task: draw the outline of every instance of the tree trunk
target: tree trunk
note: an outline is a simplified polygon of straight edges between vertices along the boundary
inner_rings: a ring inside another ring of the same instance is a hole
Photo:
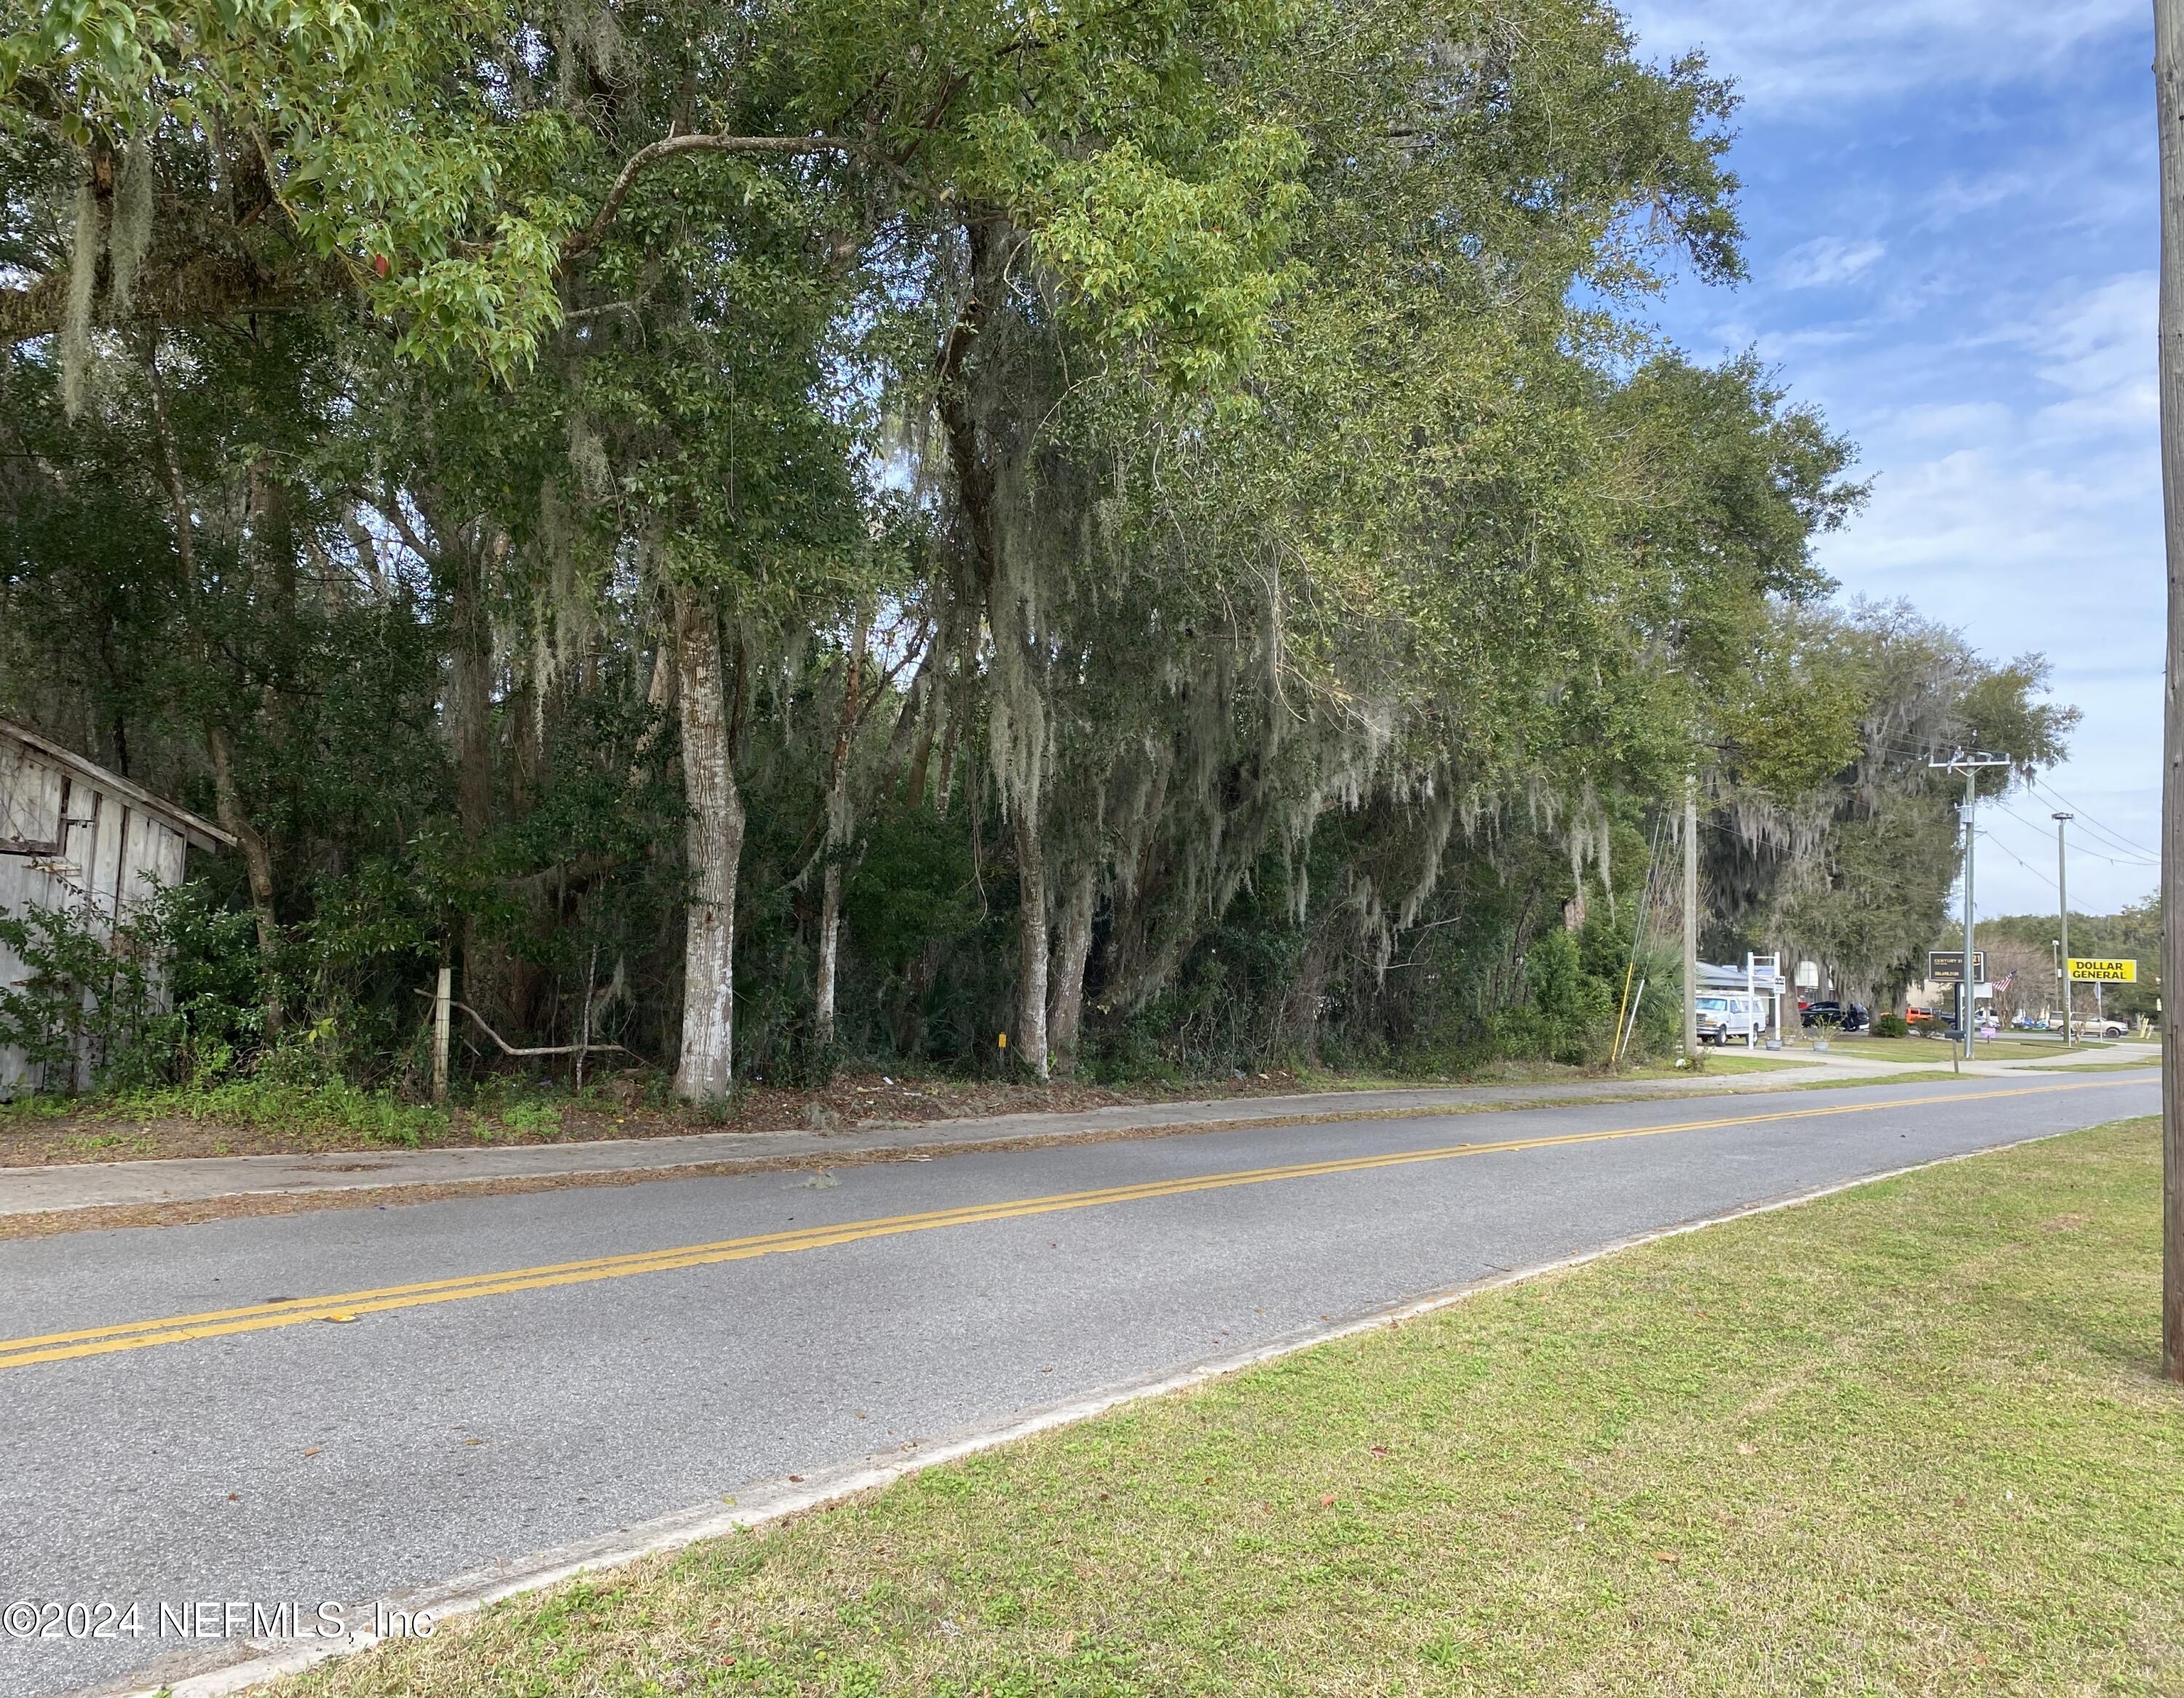
[[[1034,808],[1020,805],[1015,814],[1015,832],[1019,880],[1019,970],[1018,1032],[1011,1038],[1020,1064],[1042,1082],[1048,1078],[1047,1001],[1050,958],[1046,903],[1046,884],[1042,835]]]
[[[545,703],[536,681],[526,681],[504,699],[509,729],[505,813],[511,824],[524,820],[533,811],[543,785]],[[552,1030],[558,1019],[548,969],[519,949],[493,939],[481,948],[481,963],[498,984],[499,1008],[514,1028],[530,1033]],[[549,934],[556,924],[543,884],[526,880],[517,885],[535,935]]]
[[[904,693],[903,707],[891,734],[883,764],[883,787],[891,785],[908,758],[912,779],[905,793],[912,805],[922,803],[930,740],[933,691],[938,670],[937,657],[941,651],[942,626],[936,623],[927,642],[917,668]]]
[[[671,632],[664,636],[655,654],[646,695],[646,705],[660,717],[649,722],[638,740],[627,776],[627,787],[633,791],[644,783],[645,765],[655,744],[673,691],[676,647]]]
[[[935,729],[947,714],[946,676],[941,673],[930,684],[914,740],[905,794],[912,807],[922,807],[925,801]]]
[[[1318,1042],[1323,1029],[1321,1003],[1333,966],[1334,946],[1329,917],[1323,917],[1314,924],[1302,952],[1277,1021],[1278,1047],[1297,1056],[1310,1066],[1319,1062]]]
[[[1009,451],[981,427],[974,391],[979,387],[970,363],[993,302],[1002,296],[1001,232],[995,224],[975,219],[967,227],[972,288],[944,345],[939,365],[937,408],[947,439],[961,511],[981,571],[987,623],[994,644],[993,697],[997,714],[1006,707],[1006,725],[995,724],[994,766],[1004,809],[1013,821],[1017,850],[1020,945],[1017,1031],[1013,1041],[1021,1065],[1042,1081],[1049,1076],[1046,1035],[1049,949],[1042,824],[1045,729],[1045,656],[1034,623],[1034,601],[1011,571],[1019,563],[1004,556],[997,512],[1000,486],[995,460]]]
[[[1089,866],[1078,874],[1069,887],[1061,917],[1059,954],[1055,963],[1049,1036],[1056,1070],[1064,1074],[1074,1073],[1078,1056],[1084,998],[1084,979],[1091,947],[1095,888],[1095,873]]]
[[[830,762],[823,856],[822,896],[814,1035],[822,1048],[833,1043],[836,1021],[836,978],[840,924],[841,854],[850,835],[851,824],[848,790],[849,757],[855,727],[870,613],[861,606],[847,666],[844,700]]]
[[[225,729],[208,716],[204,734],[214,777],[215,813],[222,827],[236,838],[244,863],[259,946],[265,994],[265,1034],[269,1041],[279,1035],[284,1012],[274,970],[279,936],[270,848],[242,809],[233,769],[231,751]],[[196,627],[204,616],[198,603],[202,589],[194,545],[192,521],[159,366],[156,337],[147,339],[143,356],[160,458],[159,470],[174,511],[177,553],[189,601],[190,623]],[[209,644],[197,644],[201,663],[210,655]]]
[[[814,1018],[814,1039],[822,1049],[833,1046],[836,1030],[836,984],[840,924],[840,866],[832,857],[831,844],[822,874],[822,896]]]
[[[928,940],[915,959],[909,964],[898,986],[890,1026],[897,1055],[905,1059],[915,1058],[922,1053],[925,1029],[923,1000],[940,968],[946,951],[940,940]]]
[[[231,752],[224,729],[209,723],[205,735],[214,771],[216,814],[222,827],[235,837],[244,863],[259,947],[265,987],[264,1016],[267,1039],[277,1036],[283,1022],[283,1009],[274,971],[279,937],[270,848],[242,809],[233,768]]]
[[[465,846],[475,848],[490,828],[492,801],[491,692],[493,657],[490,623],[485,600],[482,550],[476,538],[441,533],[437,539],[443,554],[452,556],[453,575],[449,606],[452,643],[448,715],[456,767],[456,800],[458,820]]]
[[[484,541],[476,523],[450,523],[437,502],[424,509],[433,527],[441,559],[451,567],[449,604],[450,667],[447,715],[455,765],[457,821],[464,846],[475,852],[490,831],[493,814],[492,632],[485,591]],[[461,925],[462,990],[467,1003],[497,1028],[515,1025],[510,953],[499,942],[481,936],[476,916],[465,914]]]
[[[674,1089],[687,1101],[705,1102],[725,1096],[732,1084],[733,926],[738,865],[745,818],[733,772],[718,623],[709,596],[682,589],[674,596],[682,754],[688,817],[686,835],[690,891],[686,915],[686,949],[682,1038]]]
[[[952,710],[946,701],[947,679],[944,677],[937,685],[944,722],[940,729],[941,753],[936,783],[934,806],[937,818],[945,818],[950,806],[961,727],[967,718],[971,689],[972,666],[967,656],[961,663],[963,674]],[[922,773],[919,773],[919,790],[922,790]]]

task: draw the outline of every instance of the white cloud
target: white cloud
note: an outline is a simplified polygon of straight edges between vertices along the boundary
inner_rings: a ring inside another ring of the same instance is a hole
[[[1884,243],[1870,239],[1854,241],[1840,236],[1816,237],[1791,250],[1782,260],[1779,280],[1781,287],[1792,289],[1837,288],[1854,281],[1870,271],[1886,252]]]
[[[1875,478],[1871,505],[1846,528],[1820,540],[1817,559],[1852,595],[1910,599],[1926,616],[1961,628],[1981,651],[1997,658],[2040,651],[2053,663],[2055,698],[2081,707],[2086,718],[2055,783],[2117,829],[2142,835],[2156,829],[2164,603],[2153,366],[2154,277],[2137,270],[2058,282],[2041,293],[1933,284],[1918,313],[1806,317],[1814,297],[1774,288],[1724,299],[1702,342],[1720,354],[1753,345],[1861,446],[1862,473]],[[2090,859],[2072,880],[2077,905],[2109,910],[2145,894],[2144,869]],[[1983,866],[1981,907],[1989,912],[2037,910],[2050,899],[2014,863]],[[1900,267],[1902,249],[1894,247],[1878,271]],[[1930,249],[1919,256],[1930,268],[1948,269]]]
[[[2084,711],[2070,761],[2053,779],[2115,829],[2152,841],[2158,790],[2164,600],[2153,366],[2153,277],[2131,272],[2062,287],[2029,308],[1995,305],[2003,321],[1922,345],[1880,338],[1824,378],[1841,425],[1859,438],[1877,484],[1869,511],[1820,548],[1820,561],[1854,594],[1909,596],[1930,616],[1958,626],[1989,655],[2042,651],[2055,664],[2054,694]],[[2144,894],[2150,875],[2143,867],[2091,858],[2072,877],[2076,904],[2109,909]],[[1981,868],[1982,907],[1991,912],[2036,909],[2053,895],[2012,863]]]
[[[1945,401],[1915,405],[1899,411],[1894,417],[1894,432],[1907,441],[1956,443],[1986,440],[2000,437],[2012,427],[2014,416],[2008,408],[1997,402]]]
[[[1633,0],[1627,5],[1644,51],[1659,57],[1703,47],[1718,70],[1733,75],[1751,99],[1774,108],[1814,108],[1828,103],[1892,96],[1909,88],[1983,83],[2065,73],[2065,62],[2091,50],[2127,51],[2130,38],[2151,28],[2143,0]]]
[[[1649,57],[1702,45],[1748,98],[1733,165],[1744,177],[1753,282],[1734,294],[1680,291],[1665,321],[1680,341],[1713,358],[1752,347],[1857,444],[1875,491],[1869,510],[1818,545],[1818,561],[1853,595],[1904,597],[1995,658],[2037,651],[2052,662],[2054,696],[2084,711],[2056,787],[2119,831],[2155,841],[2165,595],[2155,386],[2155,195],[2148,16],[2142,0],[1624,0]],[[2109,909],[2146,893],[2148,869],[2090,857],[2071,872],[2075,905]],[[2053,889],[1999,854],[1981,863],[1981,908],[2031,912],[2053,901]],[[2015,846],[2034,869],[2052,870],[2053,839],[2034,832]]]
[[[2159,427],[2155,360],[2159,280],[2156,272],[2120,274],[2059,305],[2024,340],[2044,382],[2064,391],[2069,400],[2050,412],[2056,420],[2080,427],[2102,425],[2142,435]]]

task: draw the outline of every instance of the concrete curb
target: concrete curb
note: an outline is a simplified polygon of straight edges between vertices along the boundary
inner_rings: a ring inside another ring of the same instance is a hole
[[[348,1619],[382,1620],[381,1611],[429,1611],[436,1627],[506,1599],[539,1590],[589,1571],[614,1567],[874,1491],[924,1470],[1085,1420],[1129,1403],[1180,1392],[1326,1343],[1396,1327],[1490,1293],[1582,1266],[1624,1252],[1924,1171],[2072,1135],[2074,1128],[1922,1161],[1623,1238],[1577,1254],[1451,1287],[1254,1347],[957,1431],[941,1438],[783,1480],[771,1478],[739,1489],[718,1505],[705,1505],[376,1600],[351,1611]],[[219,1698],[371,1647],[386,1636],[367,1630],[345,1638],[271,1648],[254,1643],[254,1656],[145,1685],[150,1669],[118,1682],[81,1690],[71,1698]]]
[[[336,1192],[642,1177],[844,1165],[1074,1142],[1488,1110],[1761,1094],[1829,1084],[1830,1072],[1865,1079],[1934,1079],[1931,1069],[1880,1064],[1823,1064],[1708,1082],[1682,1079],[1534,1086],[1454,1086],[1121,1105],[1085,1111],[1024,1114],[830,1132],[705,1133],[511,1147],[193,1158],[0,1168],[0,1217]]]

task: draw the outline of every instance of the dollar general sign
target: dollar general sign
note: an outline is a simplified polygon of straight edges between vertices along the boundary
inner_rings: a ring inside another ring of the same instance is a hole
[[[2067,964],[2070,978],[2077,982],[2106,982],[2136,983],[2137,976],[2137,964],[2135,959],[2070,958]]]

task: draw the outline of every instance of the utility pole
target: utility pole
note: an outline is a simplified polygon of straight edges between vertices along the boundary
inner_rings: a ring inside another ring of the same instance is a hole
[[[1963,824],[1964,844],[1963,879],[1964,926],[1959,1022],[1963,1059],[1969,1062],[1975,1054],[1975,986],[1974,862],[1975,843],[1976,771],[1967,771]]]
[[[1966,786],[1963,811],[1964,853],[1963,871],[1964,900],[1963,952],[1960,981],[1959,1021],[1962,1057],[1965,1061],[1973,1058],[1975,1014],[1975,936],[1974,868],[1977,772],[1986,769],[2009,768],[2013,763],[2008,757],[1981,752],[1967,755],[1960,748],[1947,762],[1929,761],[1930,768],[1964,774]]]
[[[1697,844],[1697,811],[1695,774],[1686,774],[1683,828],[1684,991],[1683,1003],[1683,1046],[1688,1065],[1696,1069],[1700,1062],[1697,1018],[1698,975]]]
[[[2068,933],[2069,921],[2065,842],[2066,824],[2075,816],[2067,812],[2056,812],[2052,815],[2058,825],[2058,876],[2059,914],[2059,961],[2064,1017],[2064,1036],[2066,1048],[2072,1047],[2075,1041],[2072,1023],[2072,1000]]]
[[[2162,230],[2159,359],[2168,590],[2162,856],[2162,976],[2164,982],[2164,1149],[2162,1329],[2164,1373],[2184,1383],[2184,1040],[2165,1013],[2166,986],[2184,983],[2184,0],[2154,0],[2155,63]]]
[[[1963,1057],[1967,1062],[1973,1058],[1977,1024],[1976,973],[1974,930],[1975,911],[1976,813],[1975,774],[1968,773],[1965,821],[1966,844],[1964,874],[1964,1014],[1963,1031]]]

